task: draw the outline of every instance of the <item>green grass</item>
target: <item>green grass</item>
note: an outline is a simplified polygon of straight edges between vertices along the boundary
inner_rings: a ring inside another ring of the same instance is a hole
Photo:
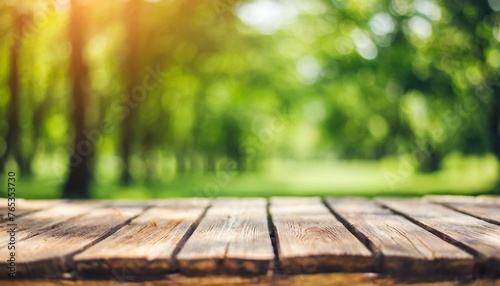
[[[182,197],[203,197],[226,196],[244,197],[297,196],[415,196],[427,194],[455,194],[466,195],[483,194],[491,190],[496,181],[498,172],[498,162],[492,157],[472,158],[451,157],[445,162],[443,171],[427,174],[417,173],[409,167],[406,161],[397,158],[385,160],[381,162],[351,161],[332,162],[326,161],[274,161],[266,165],[266,171],[239,174],[228,172],[221,172],[215,175],[202,175],[178,176],[151,182],[139,182],[127,187],[118,185],[111,177],[98,177],[93,188],[93,197],[99,199],[140,199]],[[30,199],[59,198],[61,189],[62,177],[49,179],[49,178],[18,179],[17,196]]]

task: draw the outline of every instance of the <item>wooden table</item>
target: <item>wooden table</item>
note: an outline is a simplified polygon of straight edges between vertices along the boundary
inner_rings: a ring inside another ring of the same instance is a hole
[[[400,199],[394,198],[359,198],[277,197],[269,199],[259,198],[178,199],[147,201],[40,201],[20,200],[16,201],[15,220],[9,220],[6,200],[0,201],[0,285],[22,285],[33,283],[52,285],[61,283],[66,285],[155,284],[162,285],[199,284],[329,285],[431,283],[435,285],[461,283],[477,285],[500,285],[500,197],[429,196],[421,198]],[[16,278],[8,277],[12,263],[7,260],[14,256]]]

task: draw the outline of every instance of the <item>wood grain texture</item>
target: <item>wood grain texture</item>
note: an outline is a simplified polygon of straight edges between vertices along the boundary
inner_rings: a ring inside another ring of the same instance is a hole
[[[15,204],[15,212],[10,212],[15,214],[16,219],[25,215],[54,205],[63,202],[63,200],[34,200],[16,199]],[[9,210],[8,205],[8,199],[0,199],[0,222],[7,223]]]
[[[475,254],[477,262],[479,263],[479,272],[500,273],[500,226],[489,223],[485,221],[453,210],[441,205],[417,199],[377,199],[377,201],[399,213],[418,223],[423,227],[444,239],[462,247]]]
[[[479,198],[472,201],[464,201],[442,200],[436,200],[443,205],[462,213],[467,214],[494,224],[500,225],[500,204],[494,203],[493,201]]]
[[[355,272],[362,271],[369,271],[373,269],[372,265],[371,252],[333,216],[319,198],[271,198],[270,210],[276,238],[280,264],[285,275],[292,274],[337,271]]]
[[[500,225],[500,200],[498,197],[488,196],[480,196],[476,197],[470,196],[425,196],[424,199],[433,202],[439,203],[457,211],[467,214],[494,224]]]
[[[33,208],[18,218],[16,252],[18,281],[29,283],[22,277],[70,277],[78,270],[75,278],[94,279],[98,273],[119,283],[134,285],[203,285],[238,284],[286,285],[290,284],[349,285],[354,282],[394,285],[417,283],[442,279],[456,279],[461,283],[478,282],[467,276],[475,266],[475,277],[500,275],[500,226],[486,222],[496,220],[500,202],[497,197],[438,197],[430,196],[423,199],[378,199],[350,198],[322,200],[318,198],[272,198],[269,210],[272,217],[270,234],[267,215],[267,201],[263,199],[241,199],[223,198],[216,200],[203,217],[207,199],[185,199],[138,201],[63,201],[34,202]],[[45,280],[55,285],[72,283],[109,285],[110,280],[91,281]],[[278,266],[273,273],[269,268],[274,258],[270,237],[277,237]],[[346,271],[381,271],[380,277],[356,280],[357,274]],[[9,253],[3,242],[6,222],[0,224],[0,257],[9,258]],[[0,284],[13,282],[1,279],[6,277],[6,259],[1,259],[0,264]],[[312,272],[345,272],[334,277]],[[364,246],[363,242],[373,250],[373,254]],[[24,201],[26,207],[32,201]]]
[[[477,202],[482,203],[488,203],[500,205],[500,196],[490,196],[483,195],[476,197]]]
[[[177,266],[173,258],[175,253],[189,236],[209,204],[209,200],[195,200],[185,199],[154,203],[158,206],[149,209],[107,238],[75,256],[74,261],[75,267],[80,275],[87,276],[94,276],[98,274],[110,275],[113,269],[135,276],[165,273],[177,270]]]
[[[93,210],[82,216],[70,220],[53,229],[44,232],[38,235],[19,242],[16,248],[17,263],[16,268],[18,276],[36,276],[40,277],[54,275],[66,271],[72,267],[72,256],[104,238],[118,229],[128,222],[128,221],[142,212],[143,208],[99,208]],[[8,251],[5,247],[0,250],[0,257],[8,257]],[[3,259],[0,263],[1,269],[6,269],[6,263]]]
[[[331,208],[336,213],[349,224],[351,229],[364,241],[369,244],[376,257],[378,271],[386,273],[442,274],[450,274],[468,276],[473,274],[474,261],[471,255],[444,241],[431,233],[400,216],[396,215],[367,199],[340,198],[327,198],[326,202]]]
[[[264,275],[268,270],[270,263],[274,256],[267,221],[266,207],[267,203],[265,199],[242,199],[223,198],[215,200],[193,234],[188,240],[177,256],[181,273],[188,275],[198,275],[218,273],[235,273],[243,275]]]
[[[150,286],[173,285],[293,285],[344,286],[361,285],[366,286],[370,285],[399,286],[405,285],[412,286],[455,286],[459,285],[480,286],[496,286],[500,285],[500,279],[479,279],[475,280],[467,279],[459,279],[447,277],[436,278],[432,277],[422,276],[393,277],[384,275],[379,275],[372,273],[327,273],[323,274],[291,275],[286,277],[266,276],[247,277],[235,276],[215,276],[211,275],[202,277],[189,277],[176,274],[170,274],[156,280],[142,281],[138,279],[125,281],[115,280],[80,280],[58,279],[33,279],[29,280],[23,279],[0,280],[0,283],[8,283],[9,286],[22,286],[26,285],[49,286],[61,285],[72,286]]]
[[[479,197],[469,196],[459,195],[455,196],[451,195],[427,195],[422,197],[422,199],[427,201],[439,203],[476,203],[478,198]]]
[[[490,196],[484,195],[476,196],[465,196],[443,195],[427,195],[423,197],[423,200],[439,203],[468,203],[473,204],[477,203],[481,204],[483,203],[500,205],[500,196]]]
[[[51,229],[64,222],[76,217],[84,214],[94,208],[97,208],[101,204],[94,202],[67,202],[65,203],[59,203],[54,205],[54,206],[43,209],[36,212],[29,213],[17,219],[16,220],[15,233],[17,242],[39,234],[43,232]],[[0,227],[0,248],[5,247],[8,243],[10,235],[9,231],[13,227],[4,223]]]

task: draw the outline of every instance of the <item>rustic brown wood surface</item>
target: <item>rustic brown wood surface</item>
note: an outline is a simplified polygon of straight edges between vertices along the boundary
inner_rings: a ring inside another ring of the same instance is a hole
[[[359,198],[274,198],[267,200],[262,198],[178,199],[147,201],[22,201],[18,209],[22,215],[16,216],[15,251],[17,280],[8,280],[8,259],[11,254],[10,220],[0,223],[0,285],[24,285],[35,283],[42,285],[108,285],[119,284],[142,285],[225,285],[230,284],[275,285],[374,285],[378,284],[389,285],[419,284],[430,285],[500,285],[500,226],[498,222],[499,198],[490,196],[427,196],[423,198],[404,199],[384,198],[369,199]],[[6,206],[7,200],[0,200]]]
[[[143,208],[113,208],[101,208],[95,209],[87,214],[68,221],[55,228],[25,240],[18,242],[18,246],[16,252],[18,262],[16,266],[16,272],[22,276],[45,276],[56,275],[68,270],[72,265],[72,256],[104,238],[112,233],[143,211]],[[0,250],[0,257],[8,257],[9,251],[6,247]],[[2,259],[0,266],[4,270],[7,266],[7,262]]]
[[[279,260],[284,273],[310,273],[332,271],[363,272],[372,271],[372,260],[370,251],[335,218],[319,198],[271,198],[270,213],[275,231]]]
[[[441,203],[442,204],[457,211],[479,218],[492,223],[500,225],[500,200],[497,200],[497,198],[485,196],[476,197],[468,196],[427,196],[423,197],[433,202]]]
[[[484,220],[488,222],[500,225],[500,204],[480,203],[446,203],[445,205],[453,209],[458,211]]]
[[[60,200],[35,200],[31,201],[22,199],[16,199],[15,201],[14,210],[9,210],[8,201],[7,199],[0,199],[0,222],[7,221],[9,218],[9,213],[14,214],[16,218],[20,217],[29,213],[46,208],[64,201]]]
[[[477,196],[476,199],[479,202],[492,203],[496,204],[500,204],[500,196],[492,196],[480,195],[482,196]]]
[[[0,283],[4,282],[14,286],[34,285],[41,286],[53,286],[57,285],[76,286],[137,286],[204,285],[296,285],[330,286],[332,285],[339,286],[346,286],[359,285],[366,286],[370,285],[399,286],[405,285],[412,286],[462,286],[466,285],[475,286],[500,286],[500,279],[489,278],[481,279],[461,279],[457,278],[437,279],[419,276],[419,278],[409,276],[405,277],[394,277],[372,273],[322,273],[320,274],[303,274],[280,277],[267,275],[267,276],[246,277],[238,276],[217,276],[213,275],[198,277],[192,277],[175,274],[170,274],[159,278],[155,280],[148,280],[146,281],[137,279],[123,280],[96,280],[44,279],[15,279],[8,281],[2,281],[0,278]]]
[[[349,225],[351,230],[363,241],[369,244],[374,253],[379,271],[386,273],[443,274],[449,274],[469,276],[473,274],[474,261],[471,255],[444,241],[431,233],[400,216],[396,215],[367,199],[338,198],[329,198],[325,200],[332,210],[336,213]]]
[[[266,207],[267,203],[265,199],[259,198],[255,199],[221,199],[215,200],[196,230],[186,243],[177,256],[181,273],[196,275],[204,275],[212,273],[230,273],[239,272],[243,274],[265,274],[274,256],[268,229]]]
[[[427,195],[422,198],[423,200],[440,203],[480,203],[495,204],[500,205],[500,197],[482,195],[480,196],[468,196],[460,195],[456,196],[448,195]]]
[[[109,273],[115,268],[125,273],[136,275],[143,273],[166,273],[177,269],[173,256],[178,249],[191,233],[195,225],[209,204],[209,200],[179,200],[172,204],[160,204],[149,209],[103,241],[76,255],[74,259],[75,268],[82,275],[94,275],[98,273]]]
[[[423,197],[422,196],[422,200],[439,203],[474,203],[478,201],[478,197],[470,196],[457,195],[457,196],[446,195],[442,196],[436,195],[427,195]]]
[[[67,202],[63,203],[59,203],[45,209],[33,213],[29,213],[16,219],[15,222],[16,226],[14,228],[16,236],[18,242],[27,238],[31,237],[55,227],[63,222],[86,213],[92,209],[96,208],[102,204],[95,202]],[[5,247],[8,244],[10,235],[10,229],[14,226],[12,226],[5,223],[0,225],[0,249]]]
[[[482,220],[456,211],[439,204],[427,202],[419,199],[378,199],[379,202],[399,213],[404,215],[415,222],[444,239],[462,247],[475,254],[480,267],[479,272],[500,273],[500,226]]]

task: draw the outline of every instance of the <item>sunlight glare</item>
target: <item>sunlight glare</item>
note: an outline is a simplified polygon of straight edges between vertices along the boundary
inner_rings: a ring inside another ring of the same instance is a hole
[[[257,0],[257,1],[246,3],[238,7],[236,11],[237,16],[246,24],[254,28],[264,34],[272,34],[279,30],[281,26],[293,20],[297,14],[296,8],[271,0]]]

